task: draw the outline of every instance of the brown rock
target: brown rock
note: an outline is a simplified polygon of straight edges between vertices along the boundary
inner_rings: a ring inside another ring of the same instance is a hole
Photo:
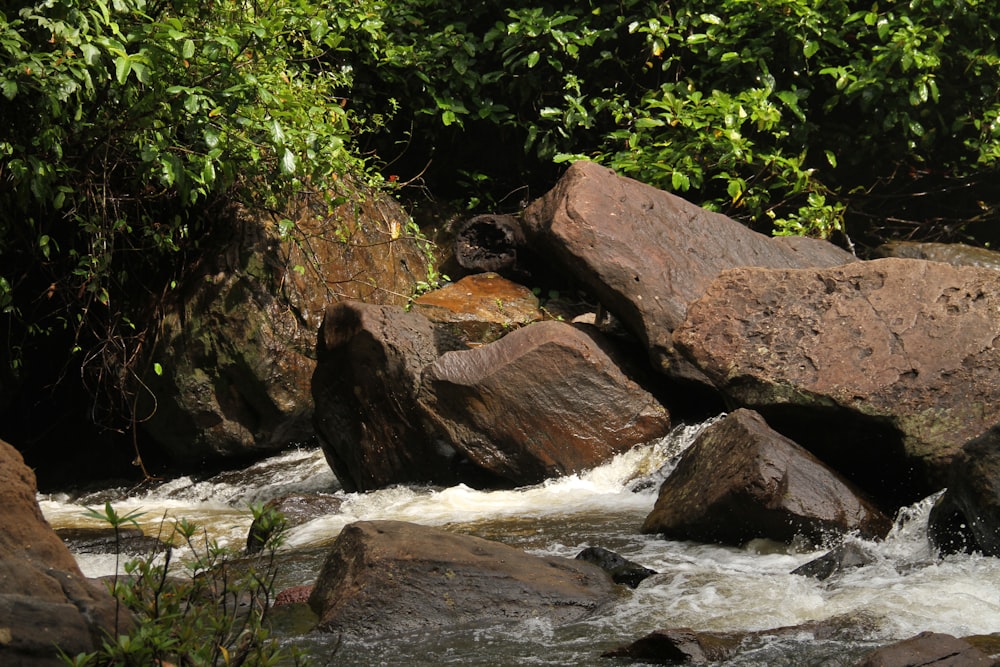
[[[37,667],[63,664],[58,658],[57,647],[71,655],[97,649],[107,634],[116,635],[115,602],[104,587],[85,578],[67,548],[48,525],[37,504],[34,475],[14,448],[0,440],[0,538],[0,664]],[[122,611],[121,630],[130,627],[129,619]]]
[[[348,637],[371,638],[387,635],[532,618],[546,618],[557,624],[580,620],[614,597],[615,588],[608,575],[592,564],[571,559],[533,556],[503,544],[403,522],[377,521],[349,524],[338,537],[324,565],[308,603],[319,617],[319,630],[341,633]]]
[[[670,429],[669,414],[653,397],[623,373],[595,330],[548,320],[522,328],[489,345],[471,350],[447,352],[425,370],[420,397],[437,434],[475,465],[519,486],[590,468],[635,445],[661,437]]]
[[[995,271],[914,260],[884,259],[821,270],[737,269],[723,273],[701,300],[691,306],[688,319],[676,332],[677,345],[735,403],[761,411],[775,425],[854,479],[864,478],[868,489],[887,488],[900,479],[911,486],[908,502],[943,486],[945,468],[960,446],[1000,420],[1000,384],[995,381],[999,365],[1000,299]],[[920,474],[912,481],[907,471],[915,467]]]
[[[864,658],[854,667],[922,667],[930,665],[937,667],[993,667],[996,663],[992,658],[962,639],[940,633],[924,632],[910,639],[878,649]]]
[[[321,194],[305,194],[275,216],[241,212],[224,249],[176,293],[176,299],[165,302],[163,318],[152,360],[160,364],[162,375],[151,371],[142,379],[151,390],[140,410],[143,426],[171,460],[182,465],[203,465],[205,460],[259,456],[312,437],[310,382],[315,363],[315,335],[327,304],[340,299],[356,299],[374,303],[405,304],[416,282],[427,275],[427,258],[416,241],[403,231],[410,217],[391,199],[341,181],[344,202],[331,211]],[[294,219],[297,232],[290,237],[282,234],[282,218]]]
[[[875,507],[857,495],[850,485],[804,449],[769,428],[759,414],[746,410],[738,410],[706,429],[683,455],[675,470],[662,484],[656,504],[642,526],[642,533],[657,533],[673,539],[686,539],[740,545],[754,538],[768,538],[787,542],[800,534],[820,544],[832,534],[856,530],[866,537],[884,537],[892,523]]]
[[[434,322],[450,325],[450,330],[467,343],[484,343],[496,340],[515,328],[544,319],[544,314],[539,307],[538,298],[529,290],[494,273],[483,273],[469,276],[439,289],[422,295],[413,301],[413,309]]]
[[[428,437],[423,425],[423,413],[416,399],[423,368],[435,361],[448,343],[425,317],[398,307],[369,305],[358,302],[341,302],[328,308],[319,336],[318,360],[312,381],[317,436],[329,464],[346,491],[363,491],[406,482],[455,483],[458,479],[455,468],[459,454],[453,449]]]
[[[671,332],[684,320],[688,304],[701,296],[711,281],[724,269],[742,266],[792,267],[833,266],[854,260],[851,255],[828,243],[810,239],[770,238],[754,232],[727,217],[700,208],[669,193],[621,176],[593,162],[575,162],[551,191],[524,211],[523,222],[528,240],[537,253],[550,259],[591,289],[600,302],[645,344],[656,369],[681,376],[696,373],[675,355]]]

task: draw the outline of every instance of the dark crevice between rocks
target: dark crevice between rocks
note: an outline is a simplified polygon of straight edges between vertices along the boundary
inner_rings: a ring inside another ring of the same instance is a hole
[[[900,508],[925,498],[934,491],[927,479],[921,465],[907,456],[900,432],[887,420],[863,415],[837,407],[805,408],[801,406],[772,405],[754,407],[773,429],[802,446],[854,484],[871,498],[890,518]]]

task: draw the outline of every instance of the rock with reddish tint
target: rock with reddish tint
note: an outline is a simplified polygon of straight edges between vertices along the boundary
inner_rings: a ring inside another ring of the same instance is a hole
[[[276,607],[294,604],[303,604],[307,603],[313,590],[313,585],[301,585],[284,589],[275,596],[274,605]]]
[[[772,238],[756,233],[728,217],[702,209],[676,196],[631,179],[617,176],[613,171],[588,161],[575,162],[552,190],[524,211],[523,224],[530,246],[591,290],[597,299],[645,344],[656,369],[679,376],[698,375],[675,355],[671,332],[684,320],[688,304],[702,295],[710,282],[724,269],[742,266],[795,267],[840,265],[854,258],[830,243],[802,238]]]
[[[460,452],[477,467],[511,483],[522,485],[591,468],[634,446],[666,435],[671,422],[665,408],[623,372],[601,335],[590,327],[580,327],[557,321],[543,321],[515,331],[494,343],[470,350],[447,352],[424,371],[420,398],[439,441]]]
[[[1000,424],[978,437],[966,444],[952,462],[945,492],[936,502],[930,513],[928,531],[932,542],[942,553],[977,552],[1000,558]]]
[[[107,635],[116,636],[116,604],[105,587],[84,577],[70,552],[44,519],[36,500],[35,477],[14,448],[0,440],[0,539],[0,664],[45,667],[65,664],[58,657],[59,648],[69,655],[97,650]],[[118,628],[124,631],[130,627],[130,620],[123,610]]]
[[[494,273],[484,273],[465,277],[459,281],[420,296],[413,303],[413,310],[422,314],[432,321],[446,326],[461,339],[467,343],[476,344],[494,341],[514,329],[533,322],[542,320],[545,316],[539,307],[538,298],[529,290]]]
[[[946,467],[962,445],[1000,421],[1000,389],[995,370],[1000,367],[1000,295],[994,270],[890,258],[819,270],[775,270],[744,268],[724,272],[689,309],[687,319],[674,335],[678,347],[735,404],[758,410],[778,429],[809,448],[871,492],[896,488],[910,490],[900,503],[911,502],[944,485]]]
[[[756,537],[788,542],[800,535],[819,545],[832,535],[855,531],[866,537],[883,537],[892,524],[883,513],[857,493],[853,487],[803,448],[771,429],[757,413],[741,409],[730,414],[704,431],[684,454],[673,473],[663,482],[654,508],[642,526],[642,533],[662,535],[670,539],[703,541],[741,546]]]
[[[542,618],[556,625],[578,621],[614,599],[616,587],[601,569],[587,562],[564,558],[534,556],[504,544],[404,522],[374,521],[348,524],[332,547],[308,603],[319,617],[318,629],[352,638],[370,639],[416,632]]]
[[[435,442],[424,428],[424,414],[416,399],[424,367],[434,362],[448,345],[462,346],[459,342],[445,339],[426,317],[397,307],[369,305],[358,302],[342,302],[328,307],[319,335],[318,359],[312,381],[317,438],[331,467],[346,491],[365,491],[408,482],[452,484],[459,480],[455,467],[460,454],[445,442]]]
[[[854,667],[923,667],[933,665],[933,667],[993,667],[997,663],[990,656],[963,640],[947,634],[928,632],[924,632],[912,638],[876,650],[857,663]]]
[[[315,364],[315,335],[328,302],[351,298],[372,303],[404,305],[416,282],[427,274],[427,257],[415,239],[401,232],[410,218],[394,199],[341,182],[344,203],[330,211],[327,199],[317,193],[301,195],[285,210],[272,215],[243,213],[228,228],[235,230],[222,249],[199,267],[199,271],[162,302],[163,316],[150,362],[156,362],[143,379],[151,393],[140,395],[139,422],[166,455],[181,466],[203,466],[205,461],[232,458],[244,460],[309,440],[313,435],[310,381]],[[283,219],[295,220],[294,233],[285,235]]]

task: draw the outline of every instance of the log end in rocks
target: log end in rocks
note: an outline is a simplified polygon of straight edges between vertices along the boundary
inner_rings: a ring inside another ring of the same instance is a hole
[[[473,217],[461,225],[457,231],[454,246],[455,259],[461,267],[470,271],[508,273],[516,268],[518,260],[518,251],[524,246],[525,240],[518,220],[514,216],[486,214]]]

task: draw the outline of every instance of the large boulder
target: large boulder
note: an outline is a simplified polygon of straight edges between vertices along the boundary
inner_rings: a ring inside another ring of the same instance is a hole
[[[155,363],[143,379],[148,389],[137,416],[154,442],[171,461],[187,467],[218,459],[247,459],[311,438],[310,380],[315,364],[315,335],[327,303],[341,299],[358,299],[373,303],[404,304],[417,281],[426,277],[428,259],[416,240],[404,232],[410,218],[395,200],[342,182],[341,204],[330,211],[326,198],[316,194],[301,195],[287,210],[274,214],[239,212],[221,250],[164,302],[162,323],[150,361]],[[289,220],[296,221],[291,234]]]
[[[883,537],[891,527],[889,519],[873,505],[859,496],[850,485],[803,448],[770,429],[758,413],[742,409],[730,414],[704,431],[683,455],[676,468],[661,486],[656,504],[642,526],[642,533],[659,534],[672,539],[714,542],[739,546],[757,537],[789,542],[800,535],[819,545],[834,535],[856,530],[865,537]]]
[[[952,463],[946,490],[933,506],[929,519],[929,536],[936,547],[945,553],[978,551],[991,556],[1000,556],[1000,423],[981,436],[965,444]]]
[[[760,411],[774,427],[799,442],[870,491],[894,496],[897,503],[911,502],[944,485],[946,467],[962,445],[1000,421],[1000,386],[995,375],[1000,363],[1000,295],[994,270],[922,261],[889,258],[818,270],[775,270],[744,268],[725,271],[689,309],[686,322],[675,331],[675,342],[688,358],[720,388],[732,403]]]
[[[45,667],[65,664],[58,658],[58,648],[70,655],[98,649],[105,638],[116,635],[116,604],[105,587],[84,577],[67,548],[46,522],[37,503],[34,475],[13,447],[0,440],[0,547],[0,664],[15,667]],[[122,611],[118,626],[122,630],[131,627],[126,612]]]
[[[613,171],[588,161],[575,162],[552,190],[524,211],[523,224],[530,244],[537,253],[558,264],[593,292],[600,302],[646,345],[654,366],[661,371],[680,376],[700,377],[675,355],[671,332],[684,320],[688,304],[701,296],[711,281],[724,269],[741,266],[788,267],[833,266],[854,260],[850,254],[826,242],[802,238],[768,238],[723,215],[707,211],[673,195],[631,179],[617,176]]]
[[[435,442],[424,428],[424,413],[416,399],[423,371],[451,346],[461,345],[444,336],[422,315],[399,308],[344,301],[328,307],[319,333],[318,358],[312,380],[316,433],[328,462],[346,491],[365,491],[405,482],[427,482],[448,485],[458,481],[459,453],[443,441]]]
[[[348,524],[332,547],[308,602],[319,617],[319,629],[365,639],[411,632],[541,618],[560,624],[580,620],[614,598],[615,588],[608,575],[595,565],[573,559],[534,556],[500,543],[403,522],[377,521]]]
[[[473,464],[499,478],[521,485],[591,468],[637,444],[661,437],[669,431],[670,419],[666,409],[622,371],[613,353],[596,329],[547,320],[514,331],[496,342],[475,349],[445,353],[423,373],[420,399],[437,437],[461,452]]]

